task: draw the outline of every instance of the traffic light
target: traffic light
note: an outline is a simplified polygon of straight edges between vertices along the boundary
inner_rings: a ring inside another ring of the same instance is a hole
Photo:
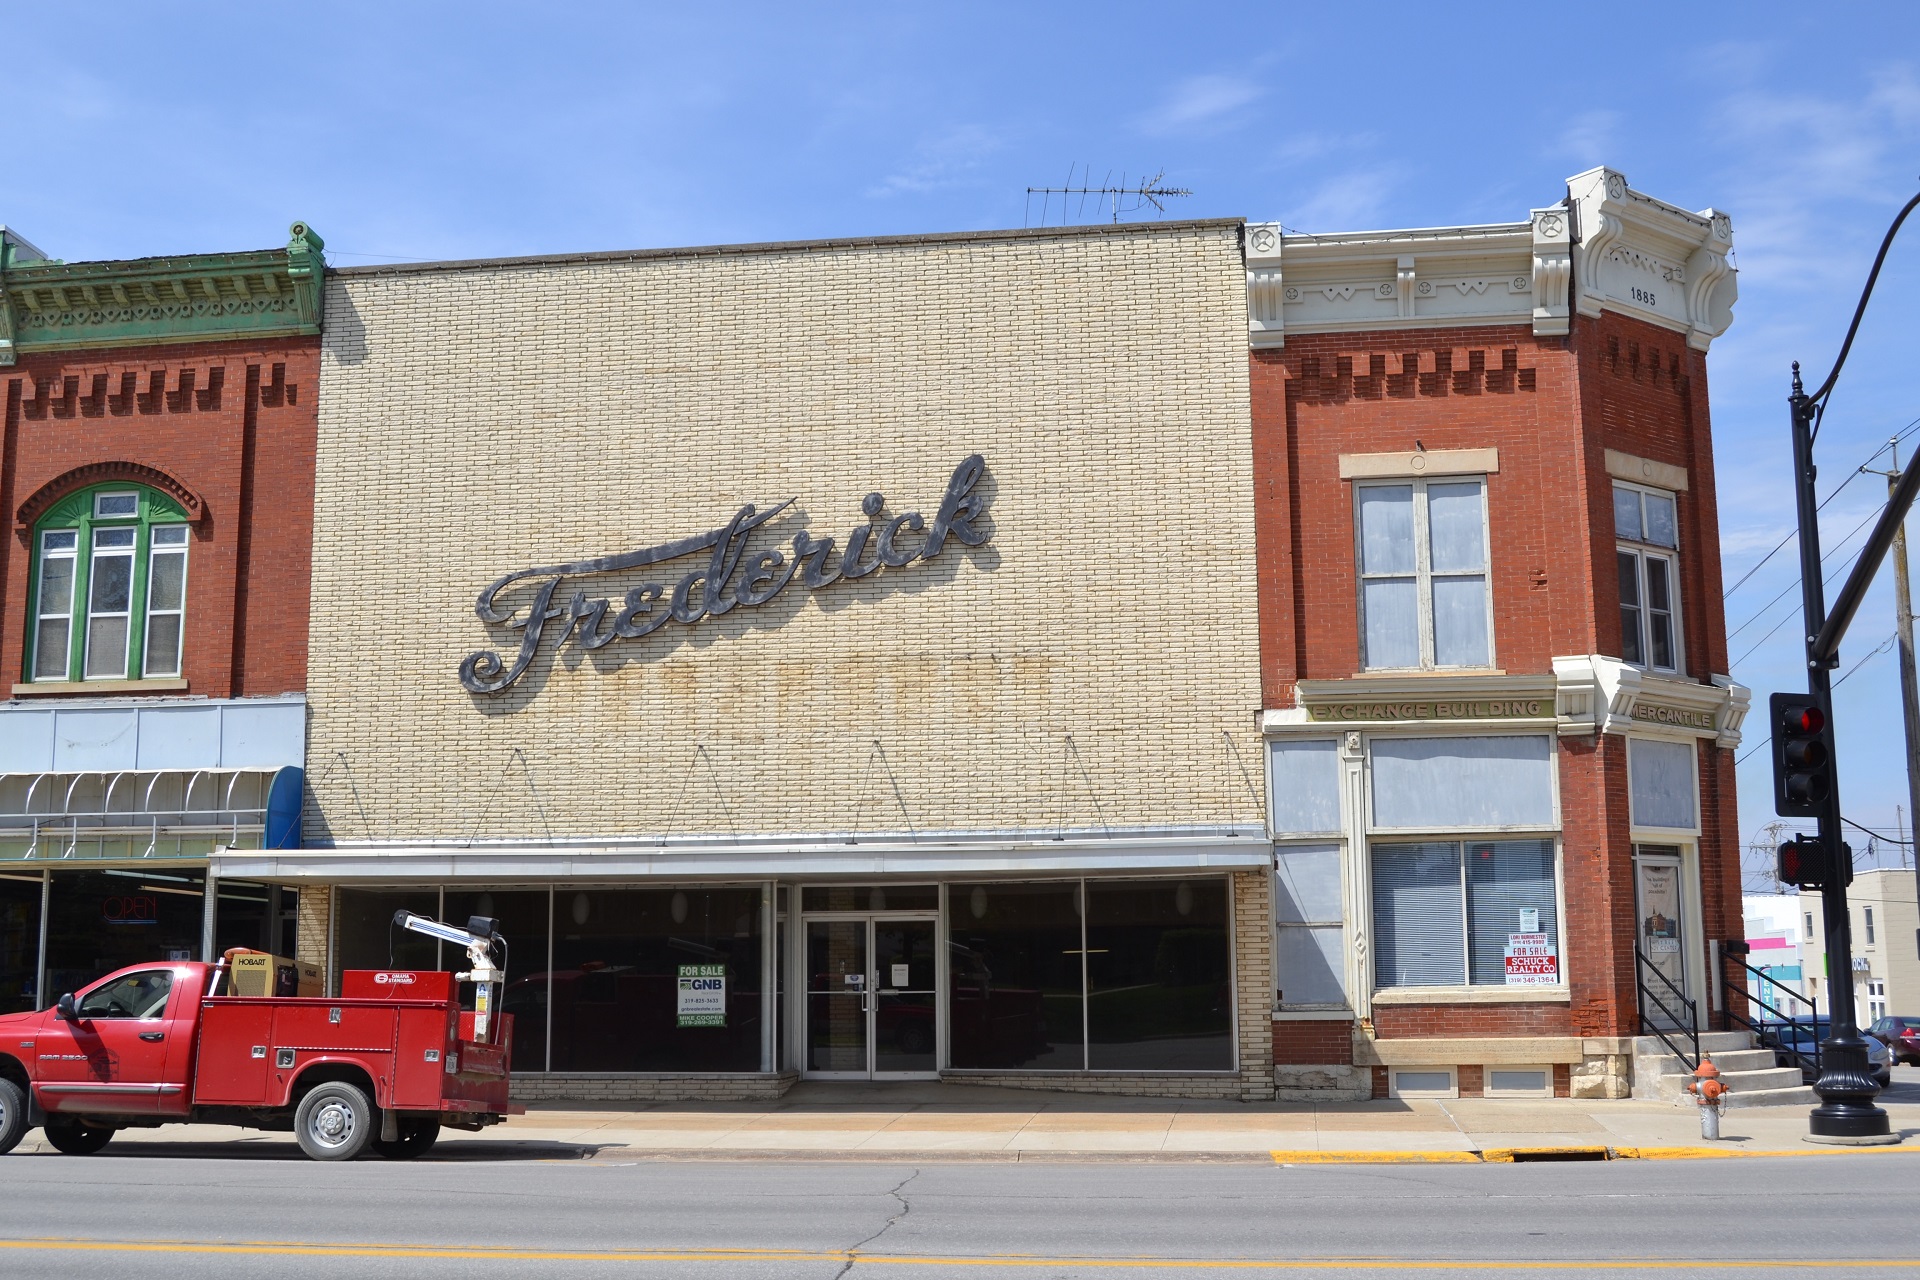
[[[1776,814],[1786,817],[1821,816],[1833,791],[1833,755],[1827,713],[1818,700],[1809,694],[1775,693],[1770,700]]]
[[[1776,878],[1782,882],[1795,885],[1803,889],[1823,889],[1832,879],[1823,845],[1817,837],[1798,836],[1781,844],[1777,849]],[[1852,850],[1844,841],[1841,845],[1841,870],[1840,883],[1850,885],[1852,881]]]

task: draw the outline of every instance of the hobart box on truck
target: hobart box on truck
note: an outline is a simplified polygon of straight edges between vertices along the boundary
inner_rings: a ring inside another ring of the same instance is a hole
[[[370,1147],[387,1158],[409,1159],[430,1149],[443,1126],[478,1131],[524,1109],[508,1102],[512,1019],[495,1011],[504,974],[493,962],[494,947],[503,946],[493,920],[474,916],[463,930],[401,911],[395,924],[467,947],[470,971],[347,971],[337,998],[222,995],[230,962],[137,964],[108,975],[40,1012],[0,1017],[0,1154],[11,1150],[35,1124],[57,1150],[74,1155],[99,1151],[122,1129],[185,1122],[226,1124],[294,1132],[303,1151],[315,1160],[350,1160]],[[462,1010],[457,983],[475,984],[474,1009]]]

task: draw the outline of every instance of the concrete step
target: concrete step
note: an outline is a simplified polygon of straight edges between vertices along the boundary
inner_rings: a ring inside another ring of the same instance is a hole
[[[1795,1068],[1768,1068],[1766,1069],[1723,1073],[1721,1079],[1727,1086],[1737,1105],[1747,1096],[1803,1088],[1802,1074]],[[1670,1100],[1692,1100],[1685,1087],[1691,1076],[1677,1073],[1665,1073],[1652,1078],[1652,1095]],[[1636,1075],[1636,1084],[1642,1078]]]
[[[1722,1073],[1773,1069],[1777,1065],[1774,1052],[1769,1049],[1743,1049],[1709,1051],[1708,1056]],[[1635,1057],[1636,1071],[1643,1061],[1651,1074],[1690,1074],[1690,1069],[1685,1066],[1682,1060],[1669,1054],[1662,1054],[1657,1056]]]
[[[1753,1038],[1751,1032],[1741,1031],[1726,1032],[1704,1032],[1699,1035],[1701,1050],[1717,1054],[1724,1051],[1746,1050],[1753,1048]],[[1670,1052],[1658,1036],[1642,1036],[1634,1038],[1634,1056],[1653,1056],[1664,1055]],[[1690,1041],[1683,1039],[1682,1034],[1677,1032],[1672,1037],[1675,1043],[1691,1047]]]

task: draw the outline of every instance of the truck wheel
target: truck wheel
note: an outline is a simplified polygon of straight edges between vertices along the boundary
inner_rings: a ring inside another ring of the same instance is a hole
[[[427,1152],[436,1142],[440,1129],[438,1121],[426,1119],[403,1118],[400,1122],[400,1137],[391,1143],[376,1138],[372,1144],[375,1151],[385,1158],[395,1160],[408,1160],[416,1158]]]
[[[50,1145],[63,1154],[74,1155],[90,1155],[102,1150],[113,1138],[115,1130],[110,1128],[98,1128],[75,1122],[52,1122],[44,1126],[43,1133]]]
[[[0,1079],[0,1154],[5,1154],[18,1145],[28,1128],[28,1110],[25,1095],[19,1086],[8,1080]]]
[[[303,1152],[312,1159],[323,1161],[350,1160],[361,1154],[375,1134],[374,1112],[366,1094],[353,1085],[339,1082],[319,1084],[302,1099],[295,1113],[295,1133]]]

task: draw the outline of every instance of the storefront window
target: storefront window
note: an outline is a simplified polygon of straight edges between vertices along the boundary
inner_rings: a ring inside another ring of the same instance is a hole
[[[553,1071],[761,1071],[762,958],[760,889],[559,889],[555,894],[551,1010]],[[679,979],[683,965],[721,969],[725,982],[723,1015],[682,1011]]]
[[[1082,1069],[1086,1066],[1081,919],[1077,908],[1078,882],[953,885],[948,890],[950,1044],[953,1067],[981,1069]]]
[[[501,1010],[513,1018],[511,1061],[515,1072],[546,1071],[549,986],[549,890],[449,890],[444,891],[440,919],[463,929],[471,916],[494,917],[507,944],[504,959],[506,981]],[[457,972],[470,968],[469,956],[456,946],[441,947],[440,967]],[[462,1008],[473,1008],[474,987],[461,983]]]
[[[1087,881],[1088,1067],[1097,1070],[1229,1070],[1233,1067],[1232,990],[1226,883],[1218,878],[1186,881]]]
[[[1378,842],[1372,847],[1375,984],[1378,988],[1509,984],[1507,954],[1515,935],[1546,936],[1557,953],[1558,924],[1553,840]]]
[[[337,890],[334,915],[335,957],[332,991],[340,991],[340,974],[349,969],[431,970],[439,968],[439,943],[434,939],[393,926],[394,913],[403,909],[438,920],[441,896],[436,889],[344,889]]]
[[[1277,1003],[1285,1008],[1343,1006],[1347,1003],[1344,979],[1341,849],[1338,845],[1284,846],[1276,850],[1274,889],[1275,927],[1274,964]]]
[[[42,874],[0,873],[0,1014],[31,1012],[40,1006],[37,987],[42,889]]]
[[[1694,771],[1695,746],[1691,740],[1684,742],[1637,738],[1629,740],[1629,772],[1632,818],[1635,826],[1692,831],[1697,828]]]
[[[290,930],[282,928],[281,891],[278,887],[247,882],[221,879],[216,881],[217,903],[214,952],[219,955],[231,948],[242,947],[286,957],[292,956]],[[290,905],[295,891],[286,889],[285,894]]]
[[[57,872],[52,876],[47,948],[48,992],[53,996],[74,991],[119,968],[142,963],[195,960],[199,957],[204,914],[204,875],[199,872],[108,871]]]
[[[1329,834],[1341,830],[1339,767],[1336,739],[1290,739],[1273,742],[1269,747],[1270,787],[1273,834],[1279,836]]]

